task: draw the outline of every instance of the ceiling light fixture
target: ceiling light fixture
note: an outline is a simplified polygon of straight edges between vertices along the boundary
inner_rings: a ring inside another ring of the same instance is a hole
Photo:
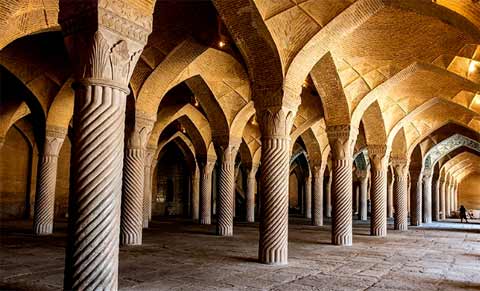
[[[219,47],[221,48],[225,47],[226,43],[223,41],[219,41],[218,44]]]

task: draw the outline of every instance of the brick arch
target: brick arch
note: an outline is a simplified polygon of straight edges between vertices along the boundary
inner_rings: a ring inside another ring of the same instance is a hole
[[[236,113],[231,104],[236,104],[235,108],[245,106],[250,100],[250,87],[247,76],[242,66],[237,60],[227,53],[211,48],[206,47],[191,40],[187,39],[181,43],[159,64],[142,85],[137,96],[137,111],[144,113],[152,118],[155,118],[159,106],[164,96],[170,89],[184,81],[196,76],[200,76],[208,86],[220,105],[226,117],[228,123],[231,124]]]
[[[328,52],[335,48],[335,46],[369,19],[381,10],[387,7],[408,11],[415,11],[421,17],[434,17],[445,23],[447,23],[471,36],[474,39],[479,39],[480,34],[478,29],[470,22],[462,16],[453,12],[445,7],[439,6],[426,1],[380,0],[359,0],[352,4],[346,8],[318,31],[303,44],[298,46],[300,50],[296,52],[286,72],[285,89],[296,94],[300,93],[302,84],[317,62]],[[304,19],[299,17],[299,21]]]
[[[49,108],[46,122],[47,126],[54,126],[64,128],[68,128],[73,115],[74,99],[74,92],[72,86],[73,79],[68,79],[62,86],[55,97]]]
[[[58,23],[59,0],[31,0],[27,1],[19,0],[9,0],[7,5],[1,7],[4,13],[0,20],[0,31],[3,31],[0,35],[0,51],[9,44],[16,40],[25,36],[37,33],[49,31],[57,31],[61,29]]]
[[[373,102],[369,107],[364,113],[362,120],[367,145],[387,145],[387,138],[384,119],[383,114],[380,107],[378,102]]]
[[[191,137],[196,149],[196,152],[201,155],[207,155],[209,145],[212,143],[212,138],[210,126],[208,121],[199,110],[189,103],[185,105],[180,105],[165,107],[159,111],[159,116],[161,116],[154,125],[148,144],[152,147],[156,147],[158,144],[160,135],[167,126],[176,120],[178,120],[192,133]],[[189,120],[190,122],[186,121],[185,119]]]
[[[235,117],[235,118],[232,123],[230,131],[230,136],[234,138],[241,139],[243,135],[243,133],[248,122],[255,114],[255,109],[253,101],[251,101],[239,111]]]
[[[405,134],[403,127],[399,130],[398,130],[395,136],[392,141],[392,144],[390,145],[391,149],[391,156],[394,157],[407,158],[407,148]]]
[[[352,122],[354,125],[358,125],[365,111],[376,101],[388,95],[390,91],[403,82],[413,77],[418,74],[428,73],[438,77],[453,81],[460,86],[462,86],[464,90],[474,92],[480,90],[480,85],[470,81],[452,72],[434,65],[418,62],[414,62],[377,87],[372,90],[364,97],[361,100],[352,113]],[[455,95],[450,97],[452,99],[457,96]]]
[[[460,134],[454,134],[431,148],[429,150],[425,155],[422,162],[423,166],[423,170],[428,172],[432,171],[434,166],[436,165],[439,160],[454,150],[460,147],[466,147],[478,152],[480,155],[480,142],[477,141]]]
[[[7,100],[7,102],[2,102],[2,106],[0,108],[0,138],[4,138],[9,130],[17,121],[30,114],[30,109],[26,103],[17,99],[12,100]]]
[[[448,119],[450,118],[444,118],[446,119],[442,120],[434,125],[431,129],[425,132],[414,140],[410,145],[407,145],[407,155],[410,156],[415,147],[423,140],[429,135],[431,134],[440,128],[450,123],[456,124],[475,131],[478,131],[478,129],[471,128],[468,124],[464,123],[460,120],[456,120],[455,118]]]
[[[249,0],[213,0],[214,5],[237,45],[246,63],[252,85],[252,94],[257,106],[263,107],[262,104],[282,104],[284,99],[283,84],[283,73],[280,58],[275,44],[255,4]]]
[[[161,156],[162,151],[165,146],[170,143],[173,142],[179,147],[183,154],[186,159],[191,171],[195,171],[197,167],[196,164],[196,153],[195,148],[193,144],[187,136],[181,132],[177,132],[170,137],[164,140],[160,141],[155,155],[157,161]]]

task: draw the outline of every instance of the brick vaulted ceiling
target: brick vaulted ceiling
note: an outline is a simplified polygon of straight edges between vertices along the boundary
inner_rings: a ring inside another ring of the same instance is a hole
[[[282,102],[299,105],[291,135],[293,139],[306,139],[311,156],[325,160],[329,149],[324,127],[337,124],[350,124],[361,129],[365,143],[384,143],[396,154],[410,154],[417,145],[435,134],[436,130],[450,124],[478,133],[480,129],[480,2],[468,0],[267,0],[156,1],[123,0],[119,1],[100,1],[107,7],[128,7],[136,14],[153,16],[153,31],[132,76],[130,86],[135,104],[132,110],[140,110],[154,116],[161,112],[170,112],[164,117],[182,121],[185,116],[191,119],[182,123],[197,128],[197,151],[207,153],[210,142],[218,136],[227,135],[244,139],[251,159],[259,159],[260,133],[255,116],[255,104],[268,102],[267,88],[276,88],[282,79],[284,96]],[[48,125],[68,127],[72,114],[73,92],[70,88],[72,74],[61,36],[58,22],[59,0],[0,0],[0,64],[23,83],[38,100]],[[25,103],[9,101],[9,107],[2,107],[0,124],[9,124],[11,117],[20,112],[27,112]],[[169,124],[159,115],[157,128],[166,128]],[[249,23],[242,20],[242,13],[249,13]],[[271,51],[254,49],[267,46]],[[14,100],[23,96],[7,96]],[[240,13],[230,13],[235,7]]]

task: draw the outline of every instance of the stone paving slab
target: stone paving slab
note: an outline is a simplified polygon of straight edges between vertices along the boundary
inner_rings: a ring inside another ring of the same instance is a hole
[[[144,245],[120,249],[119,283],[121,290],[367,290],[371,291],[400,290],[480,290],[480,224],[465,225],[450,221],[446,223],[433,223],[425,226],[412,228],[406,232],[400,232],[389,229],[387,238],[375,238],[368,235],[369,225],[363,222],[354,224],[354,245],[350,247],[341,247],[330,245],[330,226],[311,227],[306,220],[292,219],[289,228],[289,266],[272,266],[256,263],[258,243],[258,224],[236,223],[234,237],[227,238],[214,236],[216,226],[200,226],[184,220],[152,221],[152,227],[144,232]],[[0,290],[61,290],[63,282],[64,252],[66,225],[63,221],[56,224],[54,236],[35,237],[30,233],[31,221],[2,222],[0,226]]]

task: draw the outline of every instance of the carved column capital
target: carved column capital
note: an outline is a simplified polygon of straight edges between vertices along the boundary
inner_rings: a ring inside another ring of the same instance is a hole
[[[291,108],[283,106],[274,106],[261,109],[257,114],[261,131],[262,133],[262,138],[289,138],[293,123],[296,113],[296,109]]]
[[[43,156],[58,156],[61,148],[62,146],[67,133],[67,129],[60,127],[51,126],[47,126],[46,130],[44,147],[43,148]]]
[[[383,145],[368,145],[368,153],[371,163],[373,170],[377,170],[385,169],[388,165],[388,156],[389,154],[387,150],[387,146]]]
[[[391,162],[396,176],[399,177],[407,177],[408,173],[409,166],[409,162],[407,159],[399,158],[391,158]]]
[[[317,179],[321,177],[323,177],[325,169],[326,169],[326,162],[322,162],[321,164],[314,164],[312,167],[312,173],[315,179]]]
[[[331,126],[327,126],[326,130],[328,139],[331,147],[333,159],[339,160],[343,160],[351,158],[352,156],[353,147],[355,143],[358,132],[358,129],[353,128],[349,125],[335,125]]]
[[[150,119],[146,117],[141,114],[137,114],[134,123],[131,127],[127,137],[127,149],[140,149],[145,150],[153,128],[155,121]]]
[[[145,167],[149,167],[149,169],[152,165],[156,152],[157,149],[153,147],[149,147],[147,146],[145,153]]]

